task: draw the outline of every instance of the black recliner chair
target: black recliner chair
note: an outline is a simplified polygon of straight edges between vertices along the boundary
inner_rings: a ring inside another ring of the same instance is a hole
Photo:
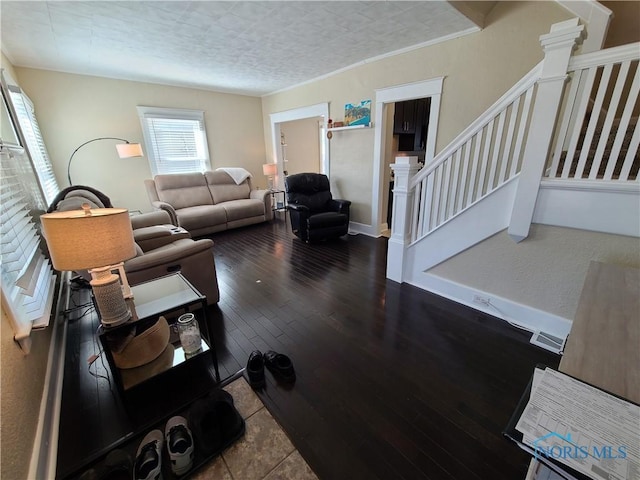
[[[312,173],[293,174],[285,178],[285,189],[287,196],[287,207],[290,213],[290,217],[294,234],[307,243],[316,240],[322,240],[342,236],[348,233],[349,223],[349,213],[351,202],[347,200],[332,199],[329,181],[327,175]]]

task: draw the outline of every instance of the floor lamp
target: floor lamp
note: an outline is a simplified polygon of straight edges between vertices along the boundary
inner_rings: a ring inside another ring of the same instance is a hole
[[[68,181],[70,186],[74,185],[71,180],[70,169],[72,161],[75,155],[81,148],[90,143],[102,140],[118,140],[126,143],[116,145],[119,158],[124,159],[122,158],[142,157],[143,153],[141,145],[138,143],[132,143],[125,139],[114,137],[98,137],[85,142],[75,149],[69,158],[67,171],[68,175]]]
[[[136,252],[129,213],[126,209],[116,208],[90,209],[89,204],[84,204],[81,210],[59,211],[41,215],[43,235],[47,244],[54,269],[62,271],[89,270],[92,278],[90,282],[103,325],[108,327],[122,324],[133,316],[125,300],[128,284],[124,270],[123,262],[135,256]],[[119,271],[120,276],[114,273],[115,269]]]

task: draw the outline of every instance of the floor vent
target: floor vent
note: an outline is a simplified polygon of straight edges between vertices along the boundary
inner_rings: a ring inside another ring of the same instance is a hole
[[[530,339],[530,343],[531,343],[545,349],[559,354],[563,350],[564,344],[566,339],[560,338],[545,332],[535,331]]]

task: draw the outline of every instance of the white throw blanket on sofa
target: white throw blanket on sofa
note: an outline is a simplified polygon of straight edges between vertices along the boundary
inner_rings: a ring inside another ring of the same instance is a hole
[[[231,176],[238,185],[245,181],[245,180],[253,175],[245,169],[240,167],[223,167],[221,168],[217,168],[216,171],[222,171],[226,172],[230,176]]]

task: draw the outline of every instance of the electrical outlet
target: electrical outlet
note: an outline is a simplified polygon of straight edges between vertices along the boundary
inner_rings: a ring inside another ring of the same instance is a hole
[[[476,294],[474,294],[472,299],[473,303],[475,303],[485,305],[490,305],[490,298],[486,297]]]

